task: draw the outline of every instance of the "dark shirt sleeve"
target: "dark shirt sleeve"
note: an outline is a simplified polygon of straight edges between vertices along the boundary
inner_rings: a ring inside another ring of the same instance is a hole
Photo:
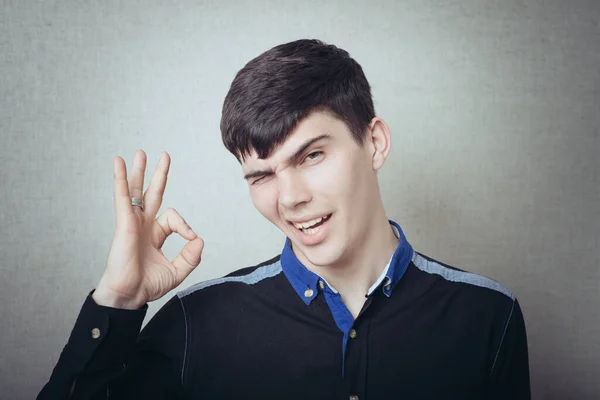
[[[516,400],[531,399],[529,367],[527,338],[524,320],[521,309],[517,300],[515,298],[512,309],[505,327],[500,346],[496,354],[494,363],[490,374],[491,384],[490,398],[497,399],[512,399]]]
[[[69,339],[61,354],[49,380],[38,395],[37,400],[84,399],[88,400],[141,398],[150,399],[168,399],[180,397],[182,392],[181,375],[186,337],[184,315],[181,303],[177,296],[173,297],[152,319],[140,334],[140,329],[147,310],[147,305],[138,310],[125,310],[101,306],[95,303],[91,296],[93,291],[85,300]]]

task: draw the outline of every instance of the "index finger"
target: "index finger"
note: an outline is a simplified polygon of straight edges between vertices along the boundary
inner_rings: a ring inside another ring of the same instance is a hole
[[[149,186],[144,195],[144,206],[147,213],[155,217],[161,206],[166,185],[168,172],[170,167],[170,155],[166,152],[162,152],[155,172],[152,178]]]
[[[125,219],[126,217],[134,212],[129,192],[129,187],[127,177],[127,173],[125,161],[119,156],[113,158],[114,180],[114,199],[115,213],[117,221],[120,219]]]

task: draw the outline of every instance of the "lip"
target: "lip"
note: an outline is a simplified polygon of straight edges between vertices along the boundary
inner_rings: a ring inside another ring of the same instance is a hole
[[[333,217],[333,212],[325,215],[330,215],[328,219],[319,227],[319,231],[315,234],[311,235],[306,234],[299,229],[290,221],[289,223],[295,235],[300,241],[303,245],[308,246],[313,246],[318,244],[322,242],[326,238],[329,233],[330,222]],[[319,217],[319,216],[311,218],[314,219]],[[305,220],[310,221],[311,219]]]

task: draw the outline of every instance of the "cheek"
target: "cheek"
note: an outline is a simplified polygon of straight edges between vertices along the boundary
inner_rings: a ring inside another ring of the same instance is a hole
[[[321,173],[317,179],[319,180],[322,190],[337,198],[342,201],[351,202],[362,182],[362,178],[360,174],[360,167],[356,162],[352,162],[353,158],[350,157],[345,159],[341,158],[334,163],[328,169],[327,173]]]
[[[343,205],[347,212],[355,218],[359,214],[364,214],[366,209],[370,208],[371,201],[375,188],[370,183],[368,166],[365,165],[363,160],[357,157],[346,160],[339,168],[339,173],[337,173],[335,179],[330,182],[331,193],[335,195],[341,205]]]
[[[271,193],[271,189],[266,188],[262,188],[251,193],[251,198],[254,205],[257,210],[266,218],[275,224],[279,217],[277,202],[275,194]]]

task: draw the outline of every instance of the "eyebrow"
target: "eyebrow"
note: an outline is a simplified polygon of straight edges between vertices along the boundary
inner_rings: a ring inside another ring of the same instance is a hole
[[[323,134],[306,141],[296,150],[294,154],[287,159],[286,164],[289,165],[293,165],[297,164],[302,155],[310,146],[319,141],[324,140],[331,140],[332,136],[329,134]],[[274,172],[271,170],[256,170],[244,175],[244,179],[247,180],[251,178],[257,177],[270,174]]]

